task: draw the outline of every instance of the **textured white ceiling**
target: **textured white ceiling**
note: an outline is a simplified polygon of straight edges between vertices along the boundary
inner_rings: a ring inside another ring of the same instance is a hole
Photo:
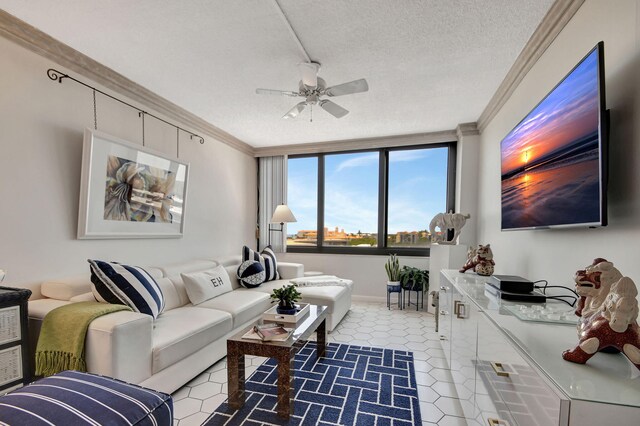
[[[332,85],[366,77],[370,92],[334,98],[335,102],[351,111],[345,118],[335,119],[319,108],[314,108],[312,123],[307,110],[294,120],[280,119],[299,99],[254,94],[257,87],[296,91],[299,78],[296,65],[304,59],[278,13],[272,0],[108,0],[99,2],[82,0],[0,0],[1,8],[255,147],[417,133],[454,129],[457,124],[476,120],[554,0],[279,0],[311,58],[323,64],[319,75]]]

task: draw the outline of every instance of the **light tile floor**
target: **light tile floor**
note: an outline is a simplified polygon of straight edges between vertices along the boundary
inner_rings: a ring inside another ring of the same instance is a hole
[[[398,310],[397,306],[392,306],[392,310],[388,310],[385,303],[376,303],[354,302],[351,310],[329,336],[328,341],[351,344],[408,350],[414,353],[416,376],[423,426],[462,426],[467,424],[464,418],[461,404],[453,384],[454,380],[445,360],[439,337],[435,330],[435,319],[432,313],[412,309]],[[186,426],[199,425],[227,398],[227,380],[226,361],[224,358],[173,394],[175,411],[174,418],[176,426]],[[266,358],[248,357],[246,361],[247,378]]]

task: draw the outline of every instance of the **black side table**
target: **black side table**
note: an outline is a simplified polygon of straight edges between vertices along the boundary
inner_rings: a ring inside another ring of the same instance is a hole
[[[28,300],[32,293],[30,290],[5,287],[0,287],[0,395],[30,382],[32,378],[29,359],[28,342]]]

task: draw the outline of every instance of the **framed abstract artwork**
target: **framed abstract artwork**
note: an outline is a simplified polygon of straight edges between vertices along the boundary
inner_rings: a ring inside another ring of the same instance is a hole
[[[178,238],[183,236],[189,165],[166,155],[98,131],[86,129],[84,135],[82,170],[80,194],[78,229],[78,239],[159,238]]]

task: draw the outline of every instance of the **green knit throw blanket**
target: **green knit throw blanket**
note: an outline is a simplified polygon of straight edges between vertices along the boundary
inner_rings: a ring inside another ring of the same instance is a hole
[[[40,333],[35,356],[36,366],[36,375],[49,376],[65,370],[86,371],[86,364],[84,354],[86,334],[90,323],[98,317],[109,313],[131,309],[127,306],[92,302],[79,302],[62,306],[54,309],[45,316]]]

